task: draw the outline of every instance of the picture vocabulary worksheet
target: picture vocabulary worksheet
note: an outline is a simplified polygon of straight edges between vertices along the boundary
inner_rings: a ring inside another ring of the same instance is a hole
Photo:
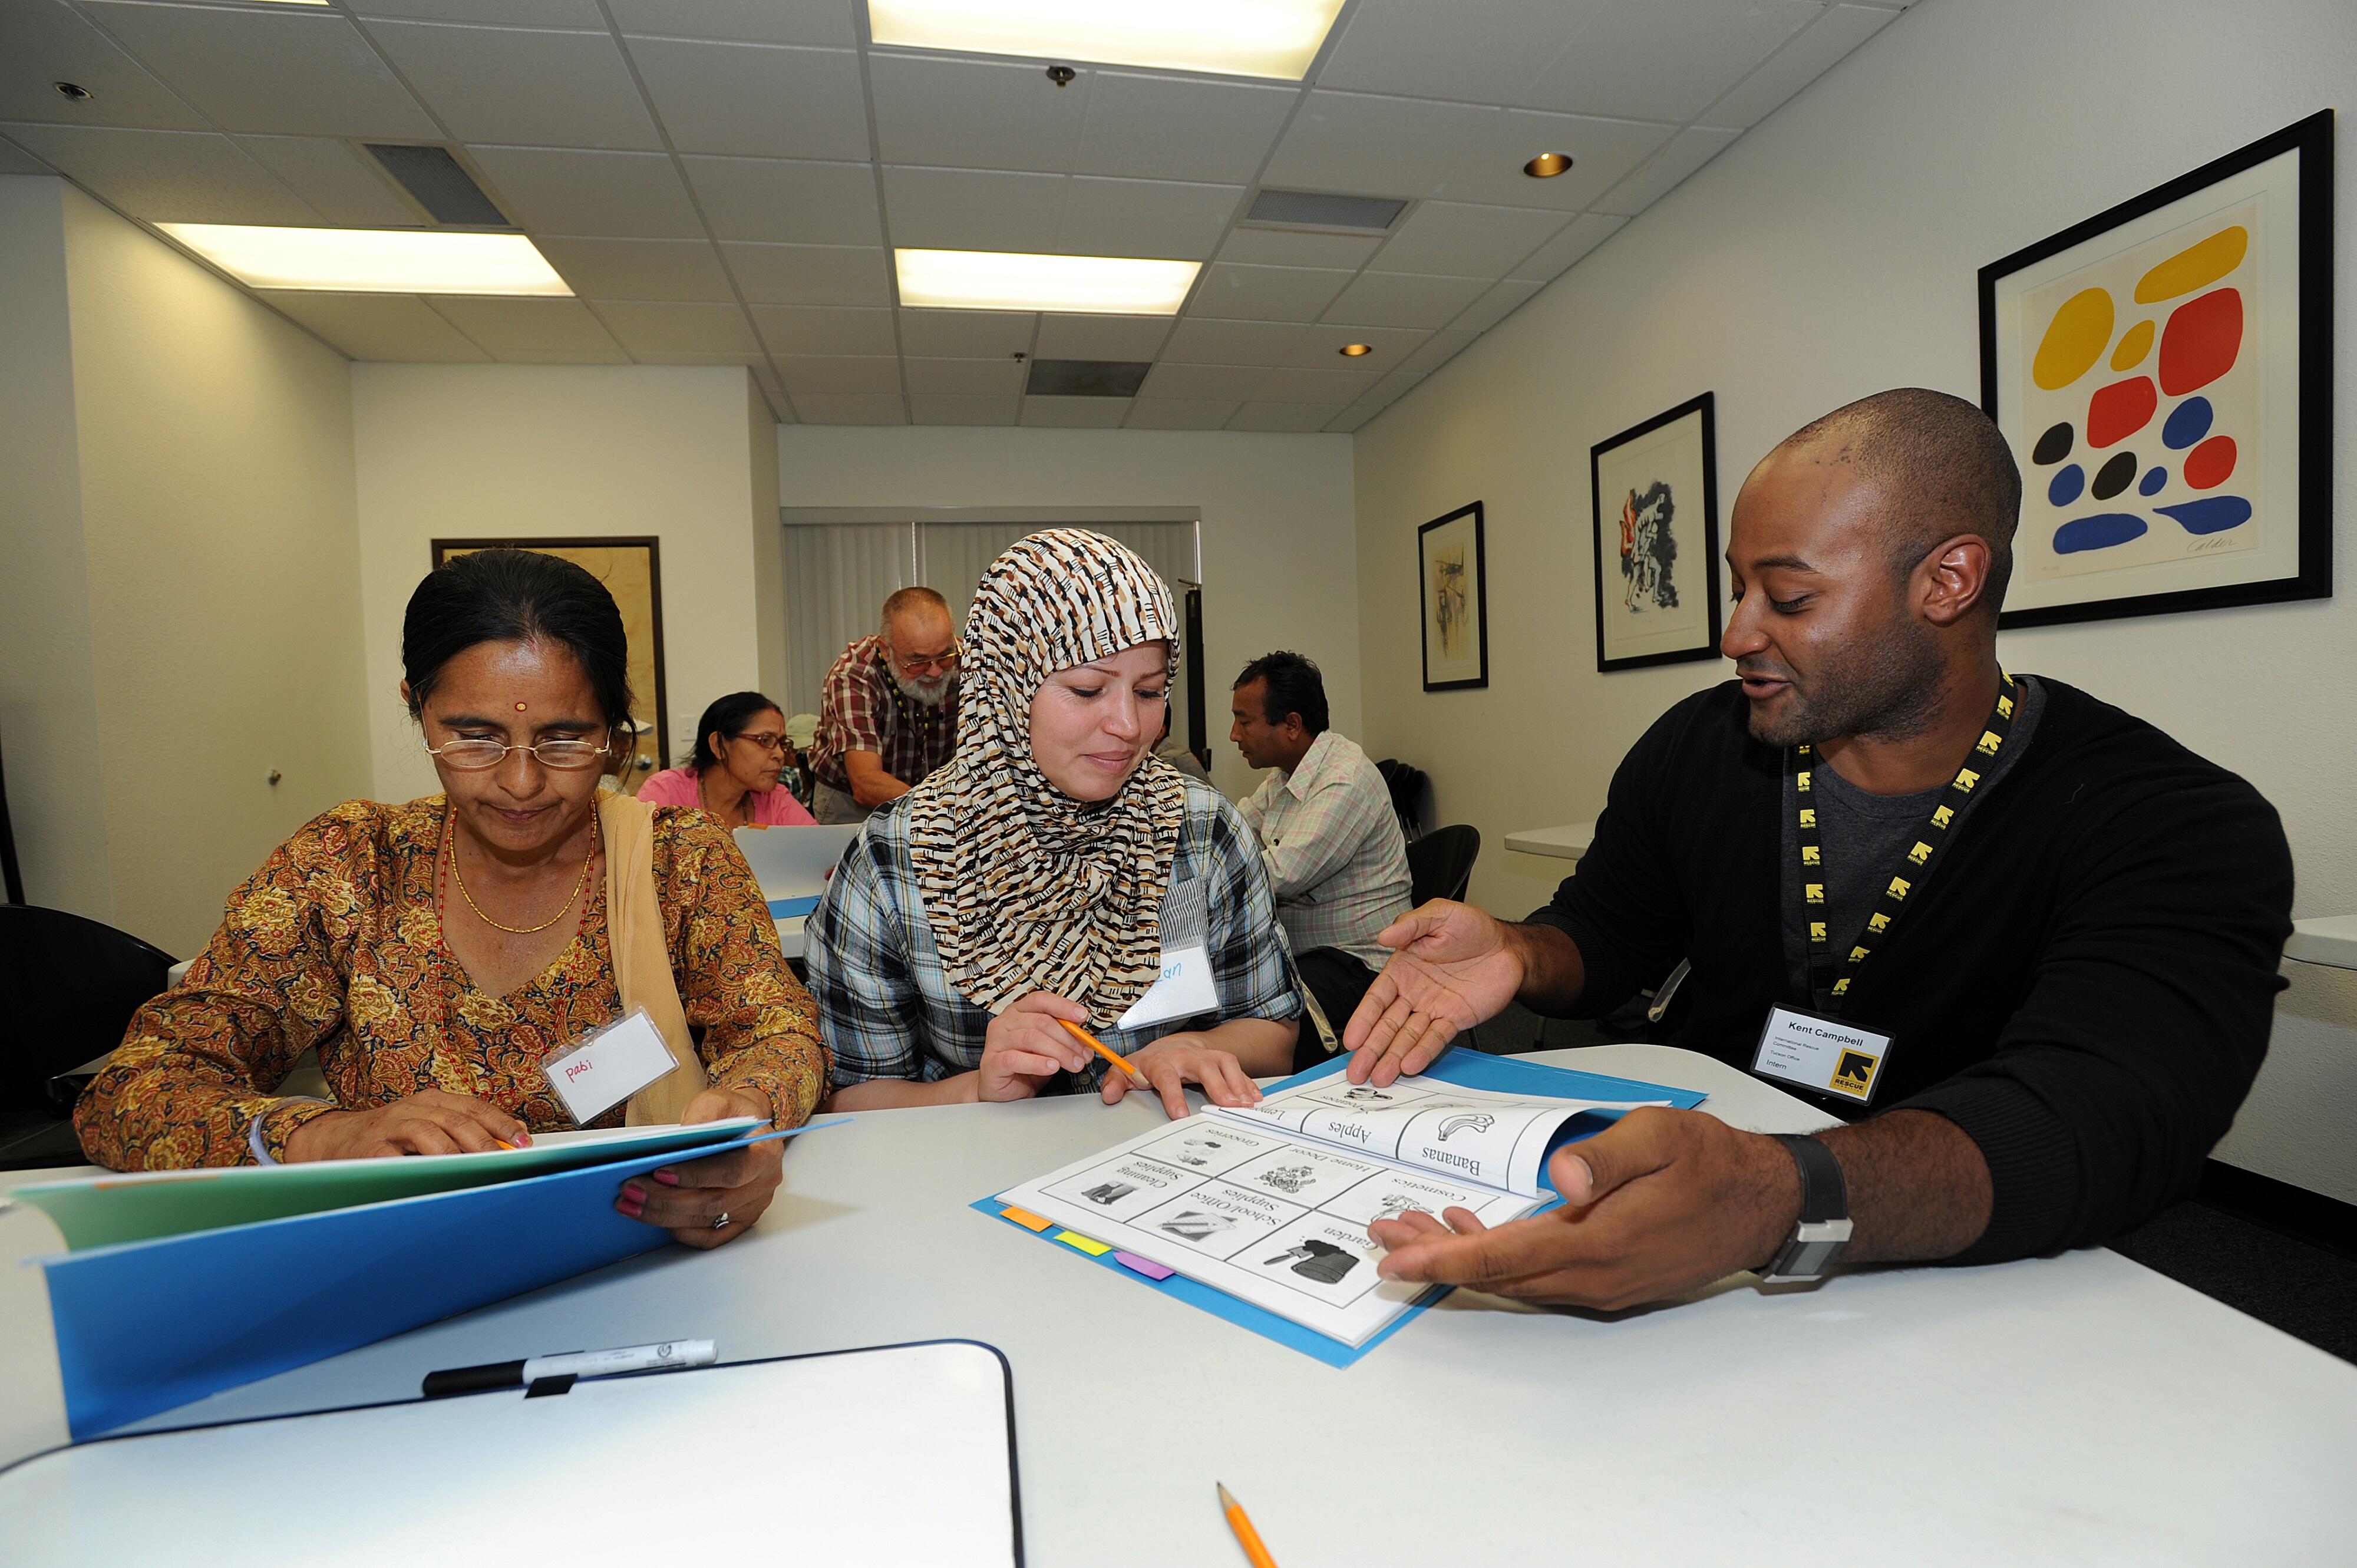
[[[1361,1344],[1415,1305],[1431,1286],[1378,1279],[1369,1222],[1405,1212],[1465,1208],[1490,1226],[1527,1215],[1555,1197],[1540,1187],[1548,1151],[1565,1140],[1596,1131],[1641,1102],[1538,1098],[1406,1079],[1383,1088],[1351,1084],[1340,1073],[1277,1092],[1247,1109],[1212,1107],[999,1195],[1000,1200],[1153,1262],[1353,1347]]]

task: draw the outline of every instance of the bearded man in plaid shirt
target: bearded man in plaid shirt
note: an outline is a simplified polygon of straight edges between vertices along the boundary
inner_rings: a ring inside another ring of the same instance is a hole
[[[905,793],[951,757],[955,746],[959,649],[946,600],[931,588],[906,586],[885,601],[879,632],[853,641],[830,668],[823,683],[820,721],[812,751],[816,817],[821,823],[862,822],[874,809]]]

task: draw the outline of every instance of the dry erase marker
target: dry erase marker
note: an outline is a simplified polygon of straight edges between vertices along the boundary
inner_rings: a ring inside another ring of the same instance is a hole
[[[1126,1073],[1134,1081],[1142,1086],[1147,1085],[1148,1080],[1128,1059],[1105,1046],[1084,1028],[1067,1020],[1058,1019],[1059,1023],[1077,1038]]]
[[[422,1384],[426,1398],[530,1385],[543,1379],[608,1377],[646,1370],[710,1365],[717,1361],[716,1346],[711,1339],[667,1342],[597,1351],[563,1353],[498,1363],[428,1372]]]
[[[1214,1483],[1226,1520],[1254,1568],[1275,1568],[1275,1563],[1240,1504],[1222,1484]]]

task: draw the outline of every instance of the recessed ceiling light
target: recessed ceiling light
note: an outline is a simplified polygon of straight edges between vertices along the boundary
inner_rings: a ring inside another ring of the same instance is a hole
[[[1575,160],[1570,155],[1559,152],[1547,152],[1535,156],[1523,166],[1524,175],[1536,178],[1550,178],[1562,175],[1572,167]]]
[[[94,95],[90,90],[77,83],[65,81],[59,81],[52,83],[54,90],[68,100],[79,102],[91,100]]]
[[[1201,264],[1196,262],[982,252],[900,249],[895,252],[901,304],[905,306],[1093,314],[1174,315],[1179,310]]]
[[[1339,351],[1342,356],[1354,358],[1366,356],[1372,352],[1372,346],[1364,343],[1350,343],[1341,347]]]
[[[524,235],[441,231],[328,229],[163,223],[158,228],[252,287],[347,292],[569,296],[573,293]]]
[[[1342,5],[1340,0],[867,0],[874,43],[1048,59],[1076,59],[1219,74],[1299,80],[1305,76]]]

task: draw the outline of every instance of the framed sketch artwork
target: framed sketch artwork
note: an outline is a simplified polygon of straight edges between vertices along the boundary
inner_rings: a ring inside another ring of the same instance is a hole
[[[1591,447],[1591,473],[1598,670],[1607,671],[1717,657],[1719,561],[1713,393],[1706,392]]]
[[[1484,688],[1488,683],[1487,657],[1486,584],[1482,503],[1476,501],[1418,528],[1424,691]]]
[[[2010,445],[2025,481],[2012,581],[2000,625],[2008,628],[2323,596],[2330,595],[2331,332],[2331,111],[2322,112],[1981,269],[1979,287],[1983,403]]]

